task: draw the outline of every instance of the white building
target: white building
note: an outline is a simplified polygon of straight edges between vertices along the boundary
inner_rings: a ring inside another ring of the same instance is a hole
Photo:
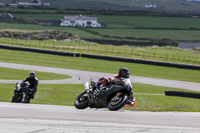
[[[156,8],[156,4],[145,4],[145,8]]]
[[[97,21],[97,17],[90,17],[79,15],[81,16],[64,16],[64,19],[61,19],[61,20],[60,26],[74,26],[89,27],[101,27],[101,23],[100,25]]]

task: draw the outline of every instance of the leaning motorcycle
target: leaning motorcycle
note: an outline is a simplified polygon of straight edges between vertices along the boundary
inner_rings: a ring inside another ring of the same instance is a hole
[[[89,83],[90,82],[86,82],[84,85],[85,91],[78,96],[75,101],[74,104],[77,109],[84,109],[88,107],[93,108],[107,108],[112,111],[114,111],[118,110],[124,106],[126,103],[127,105],[128,98],[131,94],[132,85],[131,84],[130,79],[125,79],[119,84],[114,84],[108,87],[100,87],[94,90],[92,88]]]
[[[30,98],[29,94],[31,93],[30,89],[28,87],[30,86],[26,83],[22,83],[24,82],[20,83],[16,83],[15,89],[14,92],[14,96],[12,98],[11,102],[18,103],[30,103]]]

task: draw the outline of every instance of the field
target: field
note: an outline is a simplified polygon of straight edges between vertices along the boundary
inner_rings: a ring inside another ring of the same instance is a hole
[[[200,18],[196,17],[174,17],[150,16],[140,16],[120,15],[100,15],[96,14],[92,15],[88,14],[83,14],[81,15],[92,17],[97,17],[99,22],[101,23],[105,23],[108,28],[133,28],[137,27],[150,28],[175,28],[186,29],[190,29],[191,27],[200,29],[199,22],[200,24]],[[11,14],[15,17],[19,17],[29,19],[49,20],[59,20],[64,18],[64,16],[69,16],[80,15],[82,14],[30,14],[32,15],[23,13],[19,14],[17,13],[13,13]]]
[[[131,37],[142,40],[141,38],[154,39],[156,40],[161,39],[169,39],[177,41],[200,41],[198,37],[198,36],[200,32],[199,30],[191,30],[194,29],[200,29],[199,22],[200,24],[200,18],[194,17],[170,17],[148,16],[133,16],[113,15],[85,15],[90,16],[97,17],[99,22],[105,24],[107,28],[105,29],[88,29],[84,31],[90,31],[97,32],[97,34],[92,33],[97,36],[91,36],[91,34],[85,34],[83,31],[83,34],[79,33],[78,35],[83,38],[102,39],[102,36],[104,37],[103,39],[112,39],[112,37],[109,38],[108,36],[117,36],[118,38]],[[33,15],[25,14],[12,14],[16,17],[22,17],[28,19],[50,20],[55,19],[55,20],[59,20],[63,18],[65,16],[70,15],[71,17],[71,14],[31,14]],[[58,28],[54,27],[54,29],[57,28],[56,29],[60,30],[59,26]],[[64,27],[65,30],[68,30],[69,28]],[[21,29],[19,24],[19,26],[20,27],[16,29]],[[80,29],[76,29],[77,32]],[[49,28],[53,28],[53,27],[49,27]],[[78,15],[80,14],[75,14]]]
[[[124,40],[129,37],[133,37],[137,39],[134,40],[146,40],[144,39],[151,40],[151,39],[154,40],[154,39],[157,40],[168,39],[176,41],[194,41],[198,41],[199,43],[200,39],[199,38],[200,30],[162,30],[144,29],[90,29],[90,30],[98,33],[105,36],[112,36],[116,37],[121,38]]]
[[[199,7],[198,5],[200,4],[192,2],[187,2],[183,0],[158,0],[131,0],[133,1],[127,0],[122,0],[124,1],[118,0],[108,0],[110,1],[104,0],[99,1],[97,0],[90,1],[88,0],[56,0],[58,1],[52,0],[44,0],[44,2],[50,2],[52,7],[60,8],[65,9],[97,9],[124,10],[144,10],[157,11],[173,12],[171,13],[178,12],[184,12],[182,13],[189,12],[198,12]],[[146,3],[147,5],[154,4],[156,5],[156,8],[144,8]],[[10,2],[13,0],[1,0],[1,2]],[[28,0],[24,0],[22,1],[31,2]]]
[[[91,28],[84,29],[78,28],[67,27],[51,26],[46,26],[26,24],[10,23],[0,23],[0,29],[12,29],[41,30],[52,29],[66,31],[71,32],[78,35],[84,39],[99,39],[103,40],[134,41],[140,41],[147,42],[165,39],[169,39],[178,42],[200,42],[199,36],[200,32],[200,28],[199,24],[200,22],[200,18],[192,16],[190,17],[177,17],[145,16],[141,16],[119,15],[96,15],[82,14],[88,16],[97,17],[99,22],[105,24],[106,28],[97,29]],[[36,19],[43,20],[58,20],[62,19],[65,15],[81,15],[79,14],[34,14],[24,13],[20,14],[13,13],[11,14],[15,17],[27,19],[27,21]]]

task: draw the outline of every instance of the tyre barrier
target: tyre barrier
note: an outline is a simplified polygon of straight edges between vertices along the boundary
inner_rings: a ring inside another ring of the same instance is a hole
[[[171,67],[186,69],[200,70],[200,66],[196,65],[182,64],[177,63],[163,62],[158,61],[146,60],[142,59],[126,58],[120,57],[108,56],[100,55],[88,54],[82,53],[81,56],[82,57],[88,58],[99,59],[114,61],[128,62],[133,63],[147,64],[150,65],[162,66]]]
[[[200,93],[193,92],[189,92],[177,91],[172,91],[169,90],[165,91],[165,96],[175,96],[182,97],[195,98],[200,99]]]
[[[6,45],[2,45],[1,43],[0,48],[14,50],[26,51],[39,53],[50,54],[54,55],[69,56],[76,57],[80,57],[80,53],[74,53],[70,52],[58,51],[51,50],[39,49],[32,48],[22,47],[14,46]]]

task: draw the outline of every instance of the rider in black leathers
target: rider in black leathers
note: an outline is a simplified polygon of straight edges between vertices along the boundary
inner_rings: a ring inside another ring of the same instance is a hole
[[[33,99],[34,99],[34,97],[37,91],[38,80],[36,76],[35,72],[30,72],[29,78],[28,76],[25,80],[22,81],[25,82],[29,82],[29,86],[30,90],[32,93],[30,94],[30,98]]]

